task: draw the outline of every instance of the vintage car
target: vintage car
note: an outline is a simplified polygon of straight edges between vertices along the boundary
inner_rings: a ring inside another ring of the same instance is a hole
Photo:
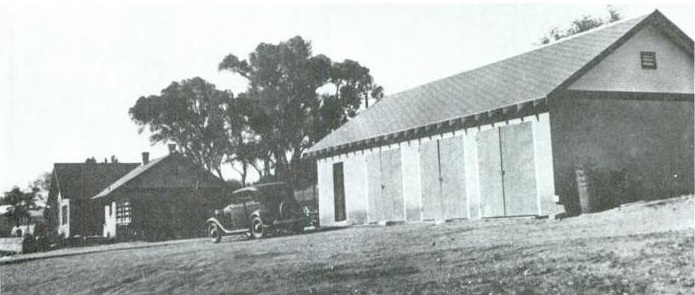
[[[287,185],[281,182],[275,182],[249,186],[233,191],[228,206],[221,210],[215,210],[212,217],[207,220],[208,234],[214,243],[218,243],[224,235],[243,234],[250,238],[263,238],[270,232],[282,230],[289,230],[299,233],[303,232],[305,225],[309,223],[309,218],[300,207],[291,190]]]

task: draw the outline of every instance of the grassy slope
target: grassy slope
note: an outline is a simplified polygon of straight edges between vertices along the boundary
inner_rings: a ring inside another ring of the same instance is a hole
[[[597,294],[616,293],[673,294],[694,292],[693,259],[693,197],[630,205],[620,209],[558,221],[551,220],[505,219],[482,221],[465,221],[438,225],[416,224],[388,227],[361,227],[311,234],[245,241],[230,237],[215,245],[199,240],[146,249],[117,251],[41,260],[0,266],[1,294],[73,294],[116,293],[135,294],[148,293],[219,294],[242,293],[302,294],[311,293],[362,293],[539,294]]]

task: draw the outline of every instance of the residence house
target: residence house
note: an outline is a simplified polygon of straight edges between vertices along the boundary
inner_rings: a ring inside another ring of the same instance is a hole
[[[100,207],[98,215],[104,220],[102,234],[106,237],[121,240],[130,240],[134,239],[155,240],[195,237],[205,234],[205,221],[209,209],[214,207],[216,199],[222,191],[225,185],[223,181],[176,151],[171,146],[169,155],[149,161],[149,153],[143,153],[143,163],[92,195],[91,200]]]
[[[693,192],[693,41],[657,10],[648,15],[611,24],[484,66],[388,96],[315,144],[304,154],[317,160],[320,223],[325,226],[386,221],[409,221],[552,215],[564,211],[570,214],[595,211],[633,200],[664,197]]]
[[[57,208],[57,224],[48,225],[52,228],[57,228],[58,235],[64,238],[77,237],[102,236],[103,214],[100,214],[102,209],[92,202],[91,197],[98,193],[129,172],[137,167],[139,163],[103,163],[89,162],[87,163],[58,163],[54,164],[48,198],[50,200],[55,200],[54,204]]]

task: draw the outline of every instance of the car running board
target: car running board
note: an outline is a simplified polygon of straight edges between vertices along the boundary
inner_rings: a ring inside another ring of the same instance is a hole
[[[273,223],[274,227],[276,225],[282,225],[286,224],[293,223],[306,219],[306,217],[301,217],[299,218],[292,219],[277,221],[279,220],[275,220]],[[264,227],[268,227],[270,225],[263,224]]]
[[[231,230],[227,230],[223,228],[222,227],[222,231],[226,234],[240,234],[250,231],[247,229],[243,229]]]

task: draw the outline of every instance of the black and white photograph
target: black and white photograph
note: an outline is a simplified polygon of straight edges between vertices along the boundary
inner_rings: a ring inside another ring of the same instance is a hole
[[[555,3],[432,1],[281,1],[0,1],[0,294],[635,294],[695,294],[695,90],[694,64],[695,4],[686,2],[561,2]]]

